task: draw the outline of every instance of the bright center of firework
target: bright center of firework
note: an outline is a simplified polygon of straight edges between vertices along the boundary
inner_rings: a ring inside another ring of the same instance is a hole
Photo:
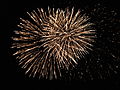
[[[29,69],[26,72],[26,73],[31,71],[33,73],[29,74],[35,76],[37,73],[40,77],[42,76],[46,76],[46,78],[50,77],[51,78],[57,78],[57,76],[61,76],[61,68],[69,70],[69,67],[75,65],[79,62],[76,60],[79,60],[89,53],[88,50],[91,50],[92,44],[93,41],[94,43],[95,31],[92,27],[93,23],[88,22],[90,18],[84,14],[82,16],[79,9],[75,15],[74,13],[74,9],[73,7],[71,12],[69,9],[65,9],[65,11],[58,9],[55,12],[54,8],[52,11],[49,7],[47,13],[42,10],[44,9],[38,9],[38,12],[33,11],[31,14],[28,13],[31,18],[32,18],[33,22],[31,22],[27,20],[21,19],[22,21],[19,26],[21,29],[21,31],[15,31],[15,33],[20,35],[20,37],[16,37],[12,38],[17,42],[13,44],[13,48],[15,47],[21,49],[14,54],[14,55],[18,55],[17,59],[20,59],[20,64],[24,65],[21,67]]]

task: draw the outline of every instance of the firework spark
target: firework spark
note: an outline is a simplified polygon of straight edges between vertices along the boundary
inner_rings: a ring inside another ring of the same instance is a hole
[[[90,52],[87,50],[93,50],[91,49],[92,45],[93,47],[92,42],[94,42],[95,35],[95,31],[92,27],[93,23],[90,23],[90,18],[84,14],[81,14],[80,10],[79,10],[75,13],[74,9],[73,7],[71,11],[67,8],[64,10],[59,9],[59,8],[56,10],[48,8],[48,12],[45,12],[42,8],[27,14],[31,17],[31,21],[20,18],[22,22],[17,26],[21,28],[21,29],[15,31],[15,34],[19,34],[15,37],[13,37],[14,42],[12,48],[16,48],[19,50],[13,55],[17,55],[17,59],[19,59],[19,64],[22,65],[22,68],[27,68],[26,73],[30,72],[30,76],[36,77],[34,76],[38,75],[39,77],[43,77],[52,79],[62,75],[61,73],[61,69],[69,70],[71,66],[72,67],[73,67],[78,64],[78,61]]]

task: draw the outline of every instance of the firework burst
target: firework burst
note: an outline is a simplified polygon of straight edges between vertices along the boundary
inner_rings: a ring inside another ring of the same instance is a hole
[[[82,57],[83,59],[85,55],[89,53],[89,50],[93,50],[91,49],[92,45],[93,47],[92,42],[94,42],[95,35],[95,31],[92,27],[93,23],[90,23],[90,18],[84,14],[81,14],[80,10],[79,10],[75,13],[73,7],[71,11],[67,8],[64,10],[59,9],[59,8],[56,10],[48,8],[48,12],[45,12],[42,8],[27,14],[31,17],[31,21],[20,18],[21,19],[21,23],[17,26],[21,28],[21,29],[15,31],[16,36],[12,37],[15,42],[13,43],[12,48],[16,48],[19,50],[13,55],[17,55],[17,59],[19,59],[19,64],[22,65],[22,68],[26,68],[26,73],[29,73],[29,75],[34,77],[38,75],[40,77],[51,78],[49,79],[57,78],[62,75],[61,73],[61,69],[69,70],[71,66],[72,67],[73,67],[78,64],[78,62]]]

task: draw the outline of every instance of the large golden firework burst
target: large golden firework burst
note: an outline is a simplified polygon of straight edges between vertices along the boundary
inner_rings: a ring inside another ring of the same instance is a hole
[[[21,29],[15,31],[15,34],[19,34],[14,37],[12,37],[15,42],[13,43],[12,48],[17,48],[18,51],[13,55],[17,55],[17,59],[19,59],[19,64],[22,65],[22,68],[26,68],[26,73],[30,72],[29,73],[29,75],[34,77],[35,76],[50,78],[51,79],[56,78],[61,75],[61,69],[69,70],[70,67],[74,67],[82,57],[83,57],[90,52],[87,50],[91,50],[92,44],[93,41],[94,43],[95,31],[92,27],[93,23],[90,23],[89,20],[90,18],[84,14],[81,14],[80,10],[79,10],[75,13],[73,7],[71,11],[67,8],[64,10],[59,9],[59,8],[56,10],[48,8],[48,12],[45,12],[42,8],[27,14],[31,17],[31,21],[20,18],[21,19],[21,23],[17,26],[21,28]]]

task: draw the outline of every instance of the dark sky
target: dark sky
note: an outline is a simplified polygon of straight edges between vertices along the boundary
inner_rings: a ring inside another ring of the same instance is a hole
[[[74,80],[70,82],[71,81],[62,81],[56,80],[54,81],[40,80],[28,78],[28,77],[24,75],[24,71],[18,66],[16,62],[15,57],[12,56],[13,50],[10,49],[11,43],[10,37],[14,34],[13,33],[14,29],[16,29],[16,26],[19,22],[19,17],[27,17],[26,14],[27,10],[29,12],[39,7],[42,8],[47,8],[48,6],[58,8],[58,7],[63,8],[70,6],[69,7],[83,8],[87,6],[92,6],[99,2],[104,2],[103,4],[109,8],[120,9],[119,4],[119,0],[98,0],[10,0],[6,2],[7,8],[6,14],[7,18],[7,29],[5,30],[1,30],[1,35],[3,39],[3,44],[2,44],[4,48],[2,48],[4,58],[0,59],[3,60],[4,60],[6,64],[2,65],[5,68],[2,68],[5,73],[5,79],[7,84],[14,88],[17,84],[17,88],[16,89],[24,87],[36,89],[41,89],[41,90],[45,88],[45,89],[47,88],[52,90],[51,88],[55,89],[59,89],[61,88],[62,90],[71,89],[75,90],[76,89],[92,89],[92,88],[96,89],[96,90],[100,88],[103,89],[107,89],[111,88],[115,90],[117,90],[120,86],[120,81],[118,80],[97,80],[93,81],[81,82],[79,79],[78,81]]]

